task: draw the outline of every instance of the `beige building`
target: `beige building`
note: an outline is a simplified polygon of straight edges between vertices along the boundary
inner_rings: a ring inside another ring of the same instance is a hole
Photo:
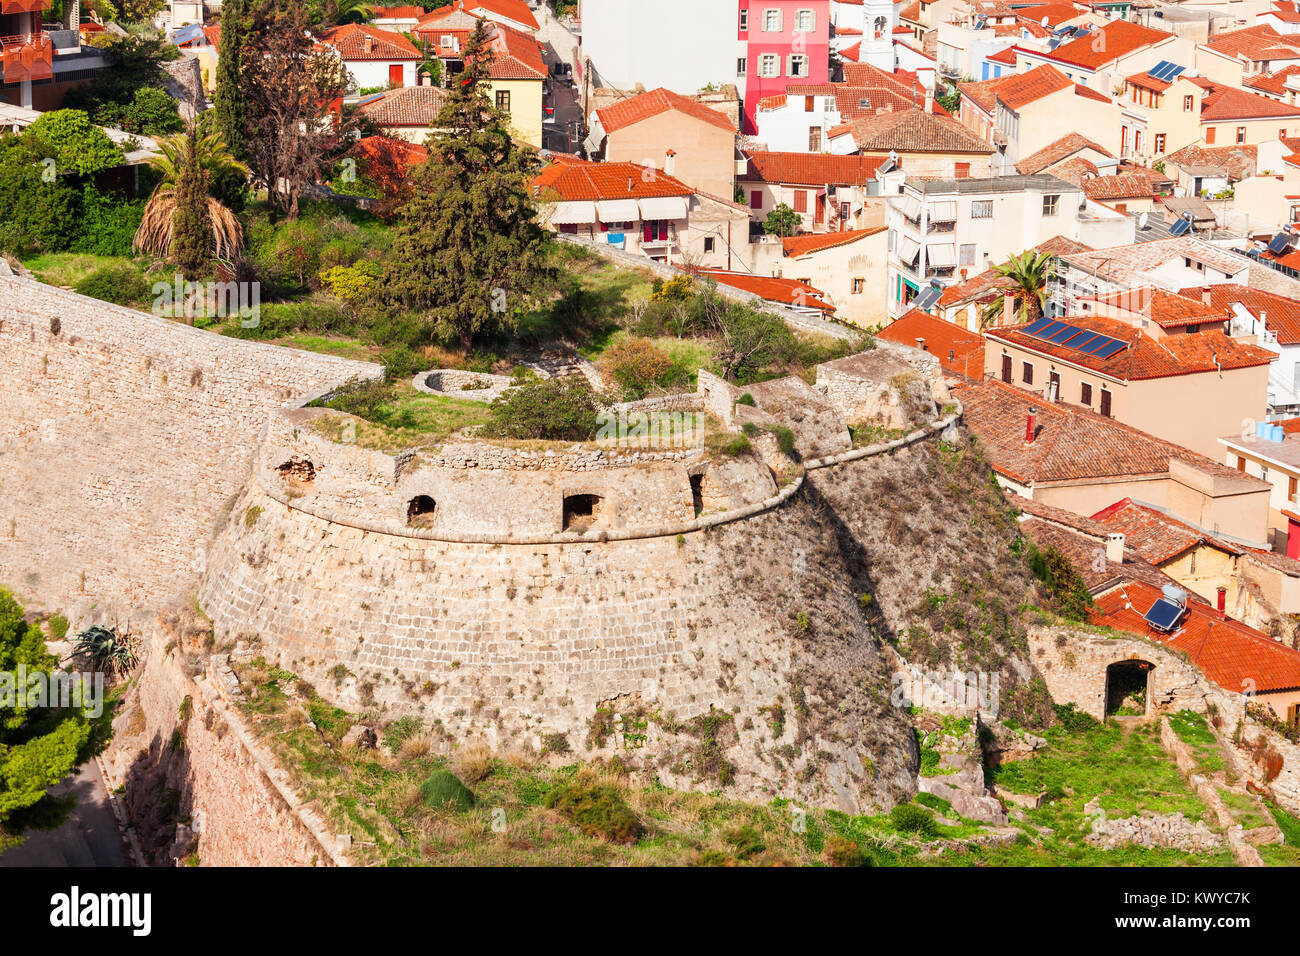
[[[592,113],[590,142],[600,143],[594,158],[618,162],[633,162],[668,173],[704,193],[729,200],[734,198],[736,167],[736,127],[726,116],[698,102],[668,90],[661,88],[634,96]]]
[[[1184,296],[1152,289],[1142,289],[1094,300],[1080,300],[1078,313],[1058,319],[1045,318],[1026,325],[996,327],[987,331],[985,374],[1040,396],[1044,402],[1064,402],[1094,411],[1207,456],[1220,455],[1219,436],[1241,429],[1241,421],[1263,418],[1267,399],[1269,367],[1277,354],[1225,335],[1227,317],[1223,311]]]
[[[760,223],[778,206],[785,205],[799,215],[799,233],[817,233],[864,229],[884,224],[886,203],[877,175],[883,161],[875,157],[813,153],[755,151],[748,154],[745,171],[737,180],[737,188],[754,221]]]
[[[824,300],[835,307],[835,317],[866,329],[887,322],[884,289],[887,273],[886,229],[884,224],[865,229],[787,238],[782,241],[784,255],[779,264],[780,275],[822,289]]]
[[[1046,402],[1040,396],[996,380],[954,387],[954,396],[963,403],[965,424],[978,438],[1001,484],[1021,496],[1087,517],[1126,497],[1146,502],[1209,531],[1265,546],[1267,538],[1269,485],[1194,452],[1078,406]],[[996,342],[986,341],[986,351],[997,351]]]

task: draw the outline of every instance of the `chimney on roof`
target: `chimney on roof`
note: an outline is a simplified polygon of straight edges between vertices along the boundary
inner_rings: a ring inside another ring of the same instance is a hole
[[[1123,565],[1126,538],[1124,533],[1118,532],[1107,533],[1105,556],[1107,563]]]
[[[1202,287],[1202,301],[1206,306],[1211,304],[1211,287],[1207,285]]]
[[[919,350],[926,351],[925,339],[922,337],[917,337],[915,341],[916,341],[916,346]]]
[[[666,150],[665,154],[664,169],[665,174],[670,176],[674,175],[675,169],[675,159],[676,153],[672,148]]]
[[[375,49],[375,39],[371,36],[367,35],[364,39],[364,47],[367,53],[374,53]]]
[[[1217,609],[1222,615],[1226,610],[1226,592],[1227,590],[1225,586],[1221,585],[1217,587]]]
[[[1035,421],[1038,408],[1031,405],[1028,411],[1025,436],[1025,445],[1032,445],[1035,440],[1036,426]]]

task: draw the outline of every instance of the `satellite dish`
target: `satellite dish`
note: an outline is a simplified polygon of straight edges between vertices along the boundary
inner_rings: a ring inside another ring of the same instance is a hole
[[[899,159],[898,155],[895,151],[891,150],[889,157],[890,162],[897,166]]]
[[[1138,218],[1138,229],[1143,230],[1147,229],[1149,220],[1148,212],[1142,212]]]
[[[1044,16],[1040,22],[1040,26],[1047,28],[1049,24],[1049,20],[1048,16]]]

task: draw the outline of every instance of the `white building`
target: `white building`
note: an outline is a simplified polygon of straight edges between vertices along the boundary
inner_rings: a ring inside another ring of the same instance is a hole
[[[898,24],[898,6],[889,0],[860,0],[856,2],[831,1],[831,17],[834,28],[831,44],[832,52],[843,55],[855,62],[866,63],[887,71],[894,71],[895,57],[893,45],[893,30]]]
[[[584,0],[579,9],[582,27],[582,55],[589,60],[598,84],[631,90],[638,82],[648,89],[662,87],[687,94],[711,85],[735,84],[744,97],[746,45],[737,37],[738,7],[734,2],[699,2],[695,0],[660,0],[649,14],[644,0]]]
[[[1132,242],[1134,227],[1132,218],[1086,199],[1080,187],[1051,175],[975,178],[906,183],[900,196],[890,200],[887,214],[889,261],[888,277],[889,315],[895,318],[905,313],[919,298],[923,309],[943,288],[980,273],[1054,237],[1064,237],[1094,247]]]

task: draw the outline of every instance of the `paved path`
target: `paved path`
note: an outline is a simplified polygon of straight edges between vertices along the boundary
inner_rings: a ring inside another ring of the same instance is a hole
[[[51,789],[54,795],[74,794],[78,802],[63,825],[54,830],[29,832],[23,843],[0,855],[0,867],[57,867],[82,866],[118,867],[127,865],[126,853],[100,770],[95,761],[91,760],[79,767],[77,772]]]

